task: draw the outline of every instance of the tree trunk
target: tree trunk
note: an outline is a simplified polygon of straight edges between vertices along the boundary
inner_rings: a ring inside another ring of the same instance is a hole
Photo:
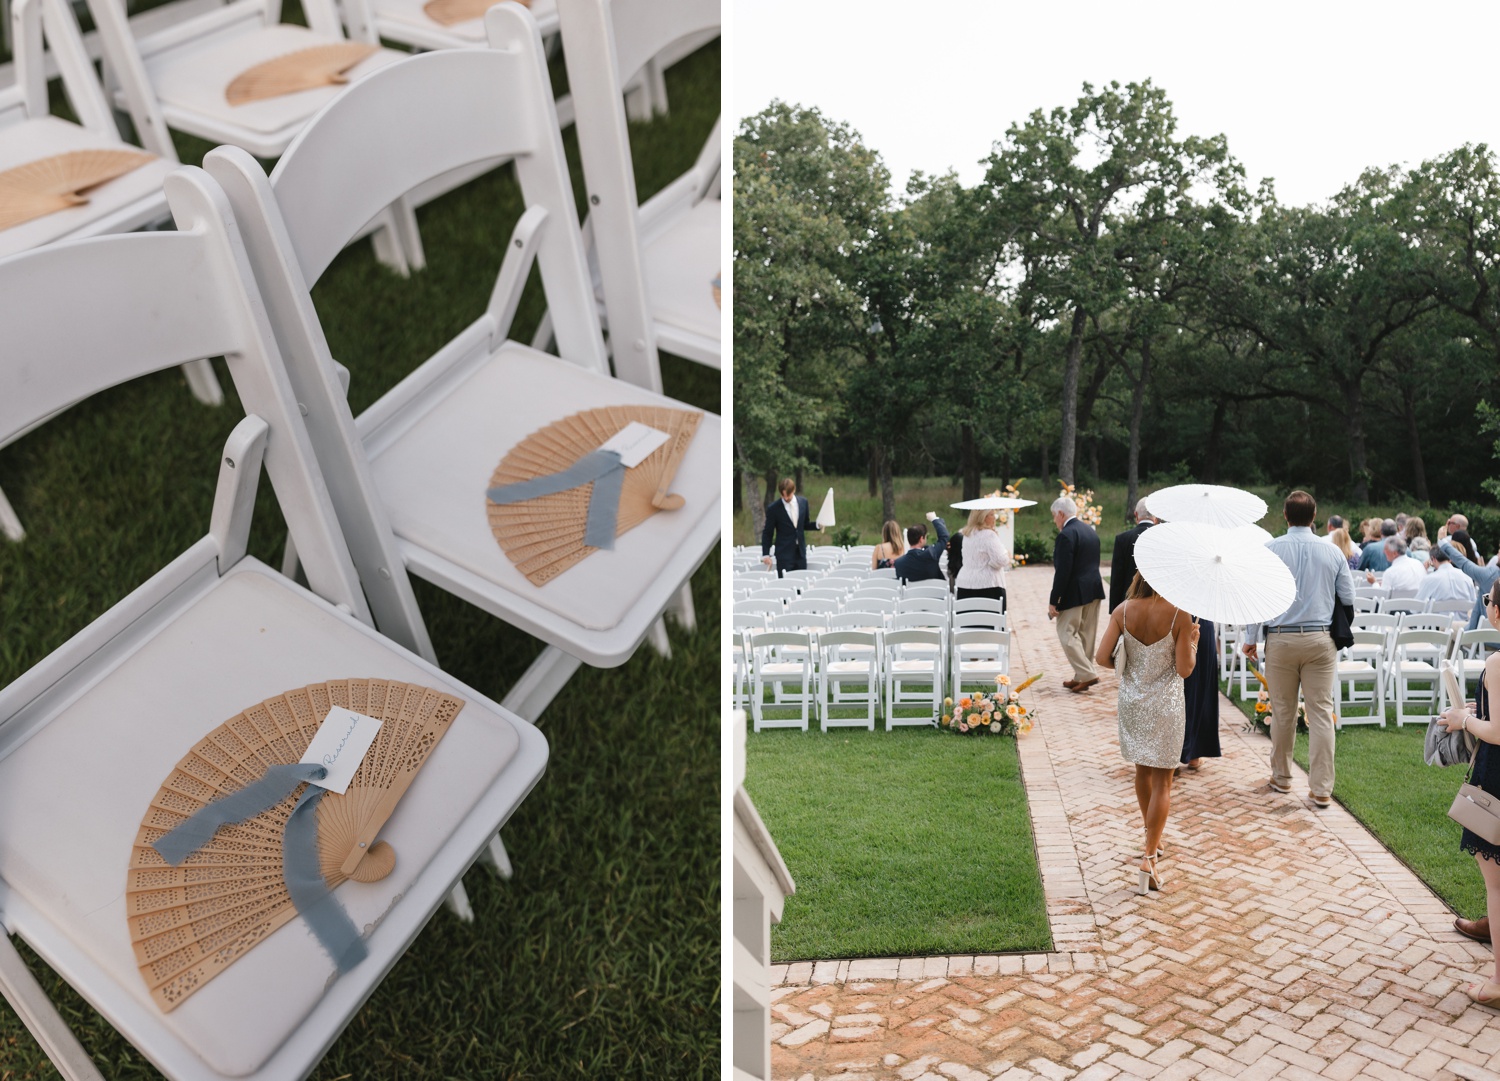
[[[1344,394],[1347,409],[1346,416],[1349,445],[1349,457],[1353,482],[1352,501],[1358,504],[1367,504],[1370,500],[1368,457],[1363,426],[1362,395],[1360,384],[1356,381],[1345,385]]]
[[[1407,425],[1414,482],[1414,493],[1419,502],[1425,505],[1429,502],[1429,497],[1421,449],[1420,438],[1415,412],[1415,389],[1409,384],[1403,387],[1403,409]]]
[[[1041,446],[1041,456],[1039,473],[1041,482],[1044,486],[1048,483],[1050,475],[1050,468],[1049,457],[1050,447],[1044,441]]]
[[[735,454],[738,462],[744,502],[750,510],[752,529],[751,543],[758,546],[765,522],[765,504],[760,495],[759,478],[744,454],[738,440],[735,440]]]
[[[1227,399],[1219,398],[1216,403],[1212,419],[1206,448],[1201,480],[1206,484],[1217,484],[1217,473],[1221,453],[1222,435],[1226,411]]]
[[[1063,386],[1062,419],[1059,464],[1059,480],[1063,483],[1075,483],[1075,460],[1077,429],[1078,383],[1082,354],[1083,337],[1087,319],[1087,311],[1080,305],[1075,308],[1066,354]]]
[[[1141,350],[1141,367],[1139,379],[1135,381],[1132,392],[1127,467],[1127,490],[1125,510],[1126,517],[1129,521],[1137,503],[1139,486],[1140,430],[1144,406],[1145,392],[1151,369],[1151,354],[1149,342],[1143,342]]]
[[[868,456],[867,467],[868,494],[870,498],[874,498],[878,492],[877,452],[872,448]]]
[[[804,473],[803,467],[799,464],[795,469],[793,478],[798,492],[801,493],[803,489]]]
[[[962,500],[969,500],[978,498],[980,494],[980,463],[973,425],[966,422],[961,425],[961,452]]]
[[[895,500],[893,479],[890,459],[884,448],[877,448],[875,452],[878,456],[877,467],[882,499],[882,529],[884,522],[895,520]]]
[[[1090,473],[1091,479],[1090,483],[1098,484],[1100,475],[1099,456],[1099,438],[1091,438],[1087,443],[1089,451]]]
[[[1014,416],[1007,411],[1004,446],[1001,461],[1001,472],[1000,485],[1002,489],[1011,483],[1011,448],[1014,436]]]

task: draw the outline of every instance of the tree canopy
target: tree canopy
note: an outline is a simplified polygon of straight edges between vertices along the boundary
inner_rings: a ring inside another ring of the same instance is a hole
[[[1323,203],[1302,207],[1280,205],[1269,182],[1250,192],[1224,138],[1180,135],[1166,92],[1149,82],[1083,88],[1075,105],[1032,113],[997,139],[979,184],[915,174],[898,194],[878,154],[851,129],[811,108],[778,102],[743,122],[736,140],[734,227],[734,435],[741,497],[759,511],[761,478],[804,471],[867,473],[891,505],[894,474],[958,477],[966,497],[978,495],[982,477],[1042,476],[1077,484],[1125,480],[1132,504],[1139,483],[1194,478],[1225,483],[1294,484],[1355,501],[1406,496],[1422,502],[1479,499],[1490,470],[1489,444],[1500,351],[1500,174],[1486,145],[1468,145],[1414,167],[1371,167]]]

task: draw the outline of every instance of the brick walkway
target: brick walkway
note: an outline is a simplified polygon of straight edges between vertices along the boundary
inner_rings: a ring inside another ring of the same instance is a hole
[[[773,967],[773,1071],[777,1081],[883,1080],[932,1081],[1159,1079],[1459,1078],[1500,1080],[1500,1014],[1471,1004],[1462,991],[1489,962],[1488,951],[1454,933],[1448,908],[1343,809],[1313,810],[1302,776],[1289,796],[1266,792],[1268,740],[1241,732],[1236,708],[1221,701],[1223,757],[1178,778],[1165,844],[1164,891],[1142,899],[1132,892],[1141,837],[1129,766],[1118,757],[1114,678],[1109,674],[1086,695],[1071,695],[1059,686],[1070,674],[1044,609],[1051,568],[1037,567],[1010,575],[1018,670],[1047,672],[1033,690],[1043,718],[1019,744],[1056,953],[814,962]]]

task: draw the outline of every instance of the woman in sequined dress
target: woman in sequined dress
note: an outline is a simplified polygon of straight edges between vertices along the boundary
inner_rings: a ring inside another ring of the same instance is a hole
[[[1477,739],[1477,745],[1472,762],[1470,783],[1490,794],[1500,795],[1500,747],[1500,720],[1494,719],[1490,707],[1489,685],[1500,687],[1500,652],[1492,652],[1487,659],[1475,706],[1477,714],[1464,707],[1451,707],[1442,714],[1441,721],[1449,732],[1464,728]],[[1500,948],[1496,947],[1493,929],[1500,914],[1500,845],[1492,844],[1466,828],[1461,833],[1460,848],[1474,855],[1486,887],[1487,931],[1494,951],[1494,969],[1484,983],[1466,987],[1466,993],[1474,1002],[1500,1010]],[[1495,582],[1485,600],[1485,613],[1490,625],[1500,631],[1500,582]],[[1472,938],[1478,937],[1472,924],[1469,929],[1455,928]]]
[[[1184,679],[1194,671],[1200,633],[1197,623],[1157,594],[1139,573],[1135,574],[1124,602],[1115,610],[1101,640],[1095,661],[1104,667],[1115,668],[1115,651],[1119,643],[1119,741],[1123,758],[1136,765],[1135,790],[1145,829],[1145,847],[1138,874],[1138,893],[1160,888],[1161,880],[1156,865],[1170,805],[1171,784],[1183,745],[1185,725]]]

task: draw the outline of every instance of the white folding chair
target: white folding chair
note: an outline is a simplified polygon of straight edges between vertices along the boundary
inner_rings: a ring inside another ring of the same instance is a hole
[[[175,161],[144,154],[122,141],[84,46],[73,8],[63,0],[16,0],[11,10],[15,82],[0,88],[0,171],[56,156],[91,151],[137,151],[146,163],[115,179],[90,188],[85,201],[0,230],[0,258],[59,240],[126,232],[165,221],[170,217],[162,187],[164,178],[175,168]],[[224,396],[208,360],[196,360],[182,367],[191,391],[203,404],[220,405]],[[50,58],[57,66],[64,94],[79,122],[75,123],[50,114],[46,61]],[[0,533],[15,542],[24,538],[24,526],[0,490]]]
[[[1427,612],[1430,602],[1426,601],[1419,601],[1415,599],[1415,589],[1404,591],[1393,591],[1389,598],[1381,601],[1379,611],[1384,614],[1402,615],[1407,614],[1419,614]]]
[[[1432,601],[1429,610],[1429,614],[1448,616],[1452,622],[1462,625],[1466,625],[1473,610],[1474,602],[1458,600]]]
[[[1378,583],[1374,584],[1367,584],[1361,583],[1354,586],[1355,598],[1366,597],[1377,600],[1388,598],[1390,594],[1389,588]]]
[[[1385,670],[1387,638],[1382,630],[1353,630],[1353,644],[1340,652],[1336,663],[1335,678],[1339,687],[1339,722],[1341,726],[1353,724],[1378,724],[1385,728]],[[1350,715],[1349,706],[1368,706],[1369,715]],[[1361,685],[1368,685],[1368,689],[1360,690]]]
[[[923,581],[905,585],[902,590],[903,600],[924,599],[940,600],[947,604],[953,600],[946,583],[931,581]]]
[[[747,599],[771,601],[777,601],[784,605],[798,599],[799,595],[794,588],[780,585],[768,585],[753,590],[747,595]]]
[[[866,572],[865,581],[867,584],[871,582],[888,580],[894,582],[896,581],[896,573],[894,567],[885,567],[872,569]]]
[[[923,613],[947,615],[949,611],[949,603],[947,597],[912,596],[908,594],[900,598],[897,609],[898,613]]]
[[[844,613],[875,613],[885,618],[887,622],[895,614],[897,603],[896,598],[884,598],[870,595],[860,596],[851,596],[844,604]]]
[[[989,610],[971,608],[961,611],[955,610],[950,619],[950,626],[954,629],[963,629],[978,628],[1004,631],[1008,629],[1007,618],[1004,614]]]
[[[1465,683],[1482,679],[1484,668],[1490,652],[1500,647],[1500,633],[1489,626],[1462,631],[1456,635],[1451,657],[1458,675]]]
[[[1410,722],[1425,724],[1438,708],[1441,696],[1439,664],[1446,655],[1453,635],[1445,631],[1427,630],[1402,630],[1397,632],[1393,645],[1394,655],[1387,679],[1395,682],[1396,719],[1398,727]],[[1424,689],[1413,684],[1427,684]],[[1412,711],[1409,706],[1421,707]]]
[[[648,634],[659,652],[670,653],[661,617],[668,606],[690,628],[694,616],[687,581],[719,540],[719,417],[705,413],[670,486],[682,505],[656,514],[539,587],[500,548],[486,518],[485,484],[499,460],[528,434],[583,409],[620,406],[687,408],[608,375],[579,239],[574,206],[540,36],[525,8],[503,2],[487,14],[492,49],[439,51],[408,58],[363,78],[309,122],[268,177],[239,147],[219,147],[204,162],[226,190],[282,341],[289,373],[379,627],[430,649],[413,596],[388,569],[400,561],[417,574],[549,644],[509,706],[534,718],[582,662],[606,668],[623,663]],[[479,318],[357,419],[352,416],[309,291],[359,226],[418,183],[464,164],[498,156],[511,156],[527,207],[504,257],[489,306]],[[553,314],[561,356],[548,356],[506,337],[534,258]]]
[[[862,726],[873,732],[877,707],[881,696],[881,682],[879,676],[879,639],[877,633],[867,630],[826,631],[819,636],[818,643],[821,690],[821,723],[824,730],[838,726]],[[835,717],[832,709],[852,705],[865,705],[866,717]]]
[[[717,124],[692,168],[643,204],[638,202],[623,97],[624,87],[645,65],[675,43],[714,36],[721,22],[719,0],[558,0],[557,4],[582,165],[589,195],[589,233],[617,374],[657,392],[661,387],[657,348],[716,369],[721,365],[719,280],[722,271],[720,245],[720,138]]]
[[[815,668],[810,634],[798,631],[769,631],[761,633],[751,632],[748,637],[751,673],[751,710],[755,732],[770,727],[797,727],[806,732],[808,725],[809,709],[816,696]],[[784,702],[800,704],[800,719],[765,718],[765,709]],[[766,687],[770,687],[774,697],[771,703],[766,702]],[[786,691],[787,684],[796,684],[796,691]]]
[[[546,742],[532,726],[375,631],[354,565],[341,535],[243,251],[219,226],[228,209],[222,193],[201,170],[185,170],[166,181],[178,230],[62,242],[0,262],[0,326],[4,326],[0,435],[7,435],[109,386],[194,359],[224,355],[246,414],[224,447],[209,534],[0,693],[0,787],[8,813],[0,814],[0,925],[24,941],[169,1078],[275,1081],[306,1076],[539,777],[547,760]],[[365,937],[370,956],[341,977],[300,918],[265,938],[165,1017],[140,970],[128,923],[125,875],[145,812],[177,763],[214,727],[269,697],[315,682],[359,676],[414,682],[458,696],[465,705],[381,832],[400,855],[391,874],[377,883],[344,883],[334,893]],[[5,936],[0,933],[0,988],[66,1077],[100,1077]],[[305,557],[309,589],[245,554],[261,464]]]
[[[825,587],[821,582],[819,586],[801,591],[800,600],[805,601],[821,601],[832,605],[835,612],[840,608],[844,599],[847,595],[845,591],[841,589]]]
[[[918,628],[887,631],[883,637],[883,666],[885,678],[885,718],[888,731],[898,726],[935,725],[940,712],[944,685],[944,634],[938,630]],[[899,716],[898,709],[920,707],[928,712],[915,718]]]
[[[952,676],[952,696],[956,700],[963,696],[964,683],[983,683],[986,693],[996,688],[996,677],[1010,674],[1010,635],[1008,631],[983,629],[959,629],[952,632],[951,668]]]
[[[136,37],[120,0],[87,0],[97,28],[107,70],[118,82],[113,104],[127,112],[144,147],[172,163],[178,160],[169,130],[178,130],[214,142],[237,146],[265,159],[279,157],[310,118],[346,89],[340,84],[231,104],[226,94],[233,80],[257,66],[303,50],[339,46],[347,41],[335,0],[301,0],[307,26],[279,23],[281,0],[234,0]],[[389,208],[376,208],[355,232],[358,237],[373,231],[377,258],[402,274],[425,265],[415,214],[404,200]],[[344,73],[351,83],[406,55],[390,49],[380,48]]]
[[[762,599],[753,597],[734,601],[733,610],[734,615],[757,613],[767,617],[784,614],[786,605],[778,599]]]
[[[839,601],[820,597],[809,597],[804,594],[796,600],[787,603],[786,609],[787,613],[814,613],[826,615],[838,614],[840,610]]]
[[[1380,604],[1380,598],[1360,595],[1356,595],[1354,602],[1354,608],[1357,613],[1373,613],[1378,611]]]

